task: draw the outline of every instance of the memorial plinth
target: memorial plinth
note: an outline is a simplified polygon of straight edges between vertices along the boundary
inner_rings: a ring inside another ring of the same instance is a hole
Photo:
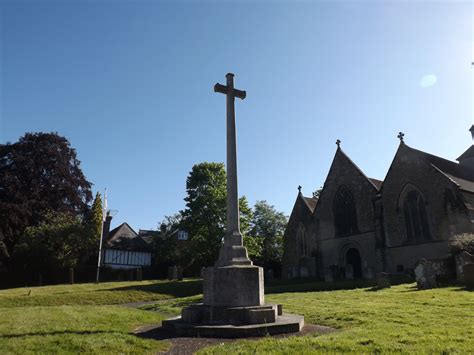
[[[177,317],[163,321],[163,327],[172,330],[178,335],[222,337],[235,337],[260,336],[300,331],[304,324],[303,316],[283,315],[281,306],[272,304],[264,304],[264,283],[263,268],[254,265],[248,256],[240,230],[237,181],[237,168],[235,114],[234,102],[236,97],[242,99],[246,98],[246,92],[234,88],[233,73],[226,74],[227,85],[216,84],[213,91],[226,94],[227,98],[227,232],[217,261],[214,267],[206,268],[203,273],[203,303],[192,305],[182,310],[181,317]]]

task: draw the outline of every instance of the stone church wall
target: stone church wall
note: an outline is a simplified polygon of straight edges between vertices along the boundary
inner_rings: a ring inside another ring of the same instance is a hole
[[[345,155],[342,151],[338,150],[325,183],[314,217],[318,246],[318,273],[321,278],[325,277],[334,264],[343,269],[344,265],[343,247],[349,242],[354,245],[361,255],[364,274],[371,276],[373,272],[381,271],[381,263],[375,248],[375,232],[376,228],[375,223],[374,201],[377,195],[377,191],[368,180]],[[341,185],[346,186],[351,192],[356,203],[357,221],[359,233],[351,236],[340,237],[336,236],[333,207],[335,194]]]
[[[321,252],[319,257],[324,267],[320,269],[321,277],[327,279],[327,275],[337,268],[343,277],[345,275],[346,255],[347,251],[351,248],[356,248],[359,252],[361,257],[362,275],[364,279],[373,279],[376,273],[382,271],[382,266],[380,261],[380,257],[375,248],[375,232],[370,232],[348,237],[336,238],[327,239],[321,242],[320,247]],[[337,275],[332,275],[332,278],[337,278]]]
[[[458,228],[461,224],[458,218],[467,219],[467,214],[453,214],[451,220],[446,209],[445,196],[446,191],[450,189],[453,194],[459,193],[453,189],[453,183],[412,150],[401,145],[383,185],[382,195],[384,227],[386,242],[389,252],[388,272],[396,272],[405,269],[413,269],[417,261],[421,258],[432,259],[445,257],[448,252],[446,240],[453,234],[453,224]],[[423,242],[407,241],[401,198],[404,188],[416,188],[424,198],[427,217],[431,240]],[[465,225],[470,227],[470,223]]]
[[[316,239],[311,218],[311,212],[308,208],[303,200],[302,195],[298,195],[284,235],[284,246],[282,278],[311,277],[316,276],[316,261],[314,256],[316,255]],[[299,238],[304,237],[303,241]]]

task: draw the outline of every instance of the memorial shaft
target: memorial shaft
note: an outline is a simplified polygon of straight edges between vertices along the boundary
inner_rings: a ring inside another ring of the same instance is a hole
[[[228,94],[226,95],[227,101],[226,107],[227,113],[227,118],[226,122],[227,130],[227,209],[227,237],[224,243],[229,243],[232,245],[242,245],[242,237],[240,231],[238,195],[237,166],[236,132],[235,115],[235,97],[233,91],[234,89],[233,74],[226,74]]]
[[[226,164],[227,176],[227,230],[224,239],[224,244],[221,248],[219,258],[216,265],[220,266],[239,265],[252,265],[246,249],[243,245],[243,238],[240,231],[237,171],[237,154],[236,133],[235,110],[235,98],[245,99],[246,92],[234,88],[234,75],[229,72],[226,76],[226,86],[217,83],[214,87],[214,91],[225,94],[226,96],[226,116],[227,160]]]

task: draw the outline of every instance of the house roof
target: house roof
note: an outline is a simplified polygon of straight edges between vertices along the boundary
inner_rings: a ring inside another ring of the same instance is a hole
[[[160,236],[161,235],[159,231],[153,230],[145,230],[139,229],[139,230],[138,234],[140,238],[146,242],[147,244],[152,245],[154,239]]]
[[[404,144],[405,147],[417,153],[424,159],[429,163],[436,169],[448,178],[457,185],[460,189],[465,191],[474,192],[474,170],[464,165],[427,153],[410,147]]]
[[[151,251],[149,245],[125,222],[120,225],[109,232],[107,239],[105,240],[106,246],[112,249],[116,249],[134,251],[138,251],[147,252]]]

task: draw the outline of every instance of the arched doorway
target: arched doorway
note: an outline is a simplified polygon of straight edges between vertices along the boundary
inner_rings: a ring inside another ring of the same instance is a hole
[[[351,248],[347,250],[346,255],[346,265],[351,265],[353,270],[353,275],[355,279],[359,279],[362,278],[362,274],[361,259],[360,254],[358,250],[354,248]]]

